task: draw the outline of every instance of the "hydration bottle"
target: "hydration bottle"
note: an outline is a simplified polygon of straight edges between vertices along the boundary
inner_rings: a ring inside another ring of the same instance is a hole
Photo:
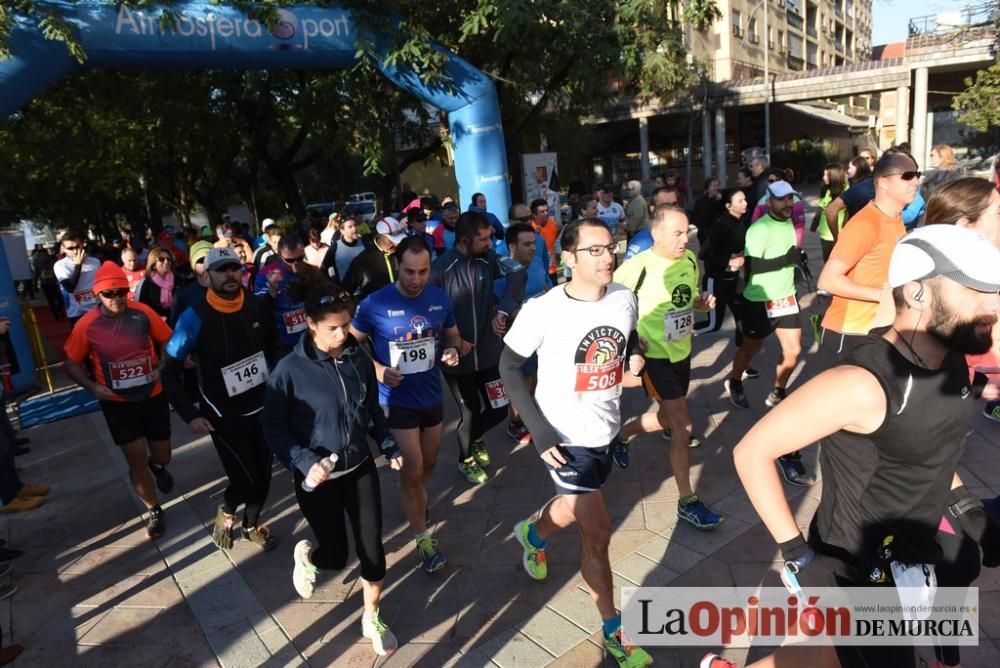
[[[335,467],[338,458],[337,454],[333,453],[317,462],[327,471],[328,475]],[[316,487],[312,485],[308,477],[306,477],[302,482],[301,486],[304,491],[309,492],[315,491]]]

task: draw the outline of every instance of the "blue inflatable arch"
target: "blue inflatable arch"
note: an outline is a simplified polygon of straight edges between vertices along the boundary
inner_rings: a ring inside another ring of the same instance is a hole
[[[279,10],[280,20],[271,30],[234,8],[199,2],[178,3],[169,7],[178,18],[172,27],[160,25],[161,8],[140,10],[114,6],[100,0],[48,1],[40,3],[59,12],[75,27],[88,59],[85,66],[94,68],[179,69],[313,69],[346,68],[355,65],[357,26],[349,10],[329,7],[291,6]],[[384,55],[377,55],[376,64],[388,79],[423,101],[448,113],[460,202],[466,207],[475,191],[486,195],[489,209],[504,218],[511,201],[503,133],[495,87],[491,79],[464,60],[438,46],[433,47],[448,57],[445,72],[451,86],[427,87],[414,72],[386,65]],[[45,40],[35,24],[19,18],[9,40],[13,58],[0,64],[0,119],[9,116],[79,65],[61,42]],[[15,388],[29,386],[34,380],[33,363],[8,266],[0,262],[0,315],[12,319],[12,338],[23,369],[14,378]],[[389,37],[375,36],[376,47],[388,46]]]

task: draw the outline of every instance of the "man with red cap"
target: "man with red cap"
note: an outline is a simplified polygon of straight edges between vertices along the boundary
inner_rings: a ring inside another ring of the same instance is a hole
[[[153,310],[141,303],[127,300],[128,283],[122,268],[111,262],[106,262],[95,272],[93,290],[99,306],[87,312],[75,325],[65,345],[67,375],[98,399],[114,442],[121,448],[128,463],[130,478],[137,494],[148,509],[147,534],[151,539],[161,537],[165,529],[165,515],[156,498],[156,488],[166,495],[173,489],[173,479],[165,467],[171,458],[169,405],[160,383],[157,350],[170,339],[171,330]],[[87,378],[83,362],[89,357],[93,363],[94,379]]]

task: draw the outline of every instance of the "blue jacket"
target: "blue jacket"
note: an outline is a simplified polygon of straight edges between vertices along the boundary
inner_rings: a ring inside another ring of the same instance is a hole
[[[287,286],[297,277],[287,264],[278,258],[271,258],[255,276],[254,295],[270,298],[268,276],[271,271],[281,271],[282,278],[276,297],[272,299],[272,308],[281,344],[290,349],[298,342],[306,328],[304,317],[303,304],[294,302],[287,296]]]
[[[502,241],[504,237],[506,229],[495,215],[480,207],[470,206],[468,211],[481,213],[485,215],[488,221],[493,228],[494,232],[494,238],[498,238]]]
[[[335,359],[317,350],[308,335],[302,337],[291,353],[281,359],[268,381],[261,419],[264,437],[279,461],[291,470],[296,469],[306,476],[313,465],[333,452],[339,456],[333,473],[341,472],[363,463],[371,454],[366,438],[371,435],[387,459],[397,456],[398,448],[388,428],[387,421],[378,401],[378,393],[373,362],[351,336],[340,356]]]

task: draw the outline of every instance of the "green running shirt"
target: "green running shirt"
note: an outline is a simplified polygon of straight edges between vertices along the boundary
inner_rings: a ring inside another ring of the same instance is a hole
[[[745,255],[762,259],[774,259],[785,255],[791,247],[796,246],[796,238],[792,220],[779,221],[766,214],[753,223],[746,232]],[[750,302],[765,302],[790,296],[795,293],[795,268],[791,265],[775,271],[756,273],[751,262],[750,277],[743,292],[743,297]]]
[[[637,294],[638,308],[638,334],[648,341],[649,347],[646,357],[681,362],[691,355],[691,341],[695,317],[694,304],[698,297],[699,273],[696,256],[689,248],[680,259],[673,260],[662,257],[650,249],[634,256],[615,271],[614,281],[624,285]]]

